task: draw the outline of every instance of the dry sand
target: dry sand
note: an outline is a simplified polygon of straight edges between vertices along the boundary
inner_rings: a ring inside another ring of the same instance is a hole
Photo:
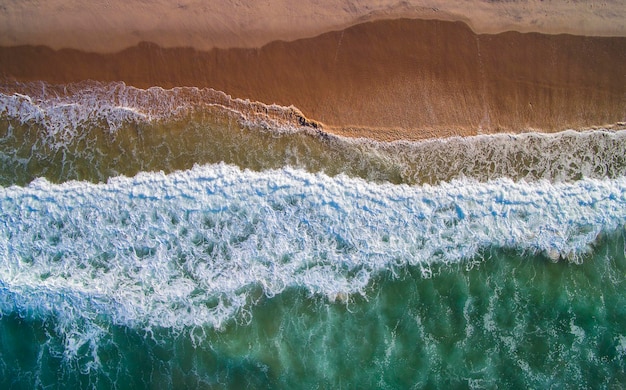
[[[31,45],[0,48],[0,76],[20,80],[44,80],[55,84],[83,80],[120,81],[139,87],[160,86],[164,87],[187,86],[210,87],[240,98],[297,107],[310,119],[318,120],[335,133],[381,139],[416,139],[495,132],[550,131],[610,124],[626,120],[626,41],[624,27],[626,12],[623,2],[511,1],[408,1],[395,5],[388,1],[357,2],[322,0],[293,5],[286,1],[273,0],[246,5],[231,0],[210,12],[212,2],[179,3],[180,10],[163,16],[175,2],[109,2],[115,9],[87,19],[82,3],[51,1],[40,4],[50,11],[49,20],[38,27],[22,18],[1,27],[14,32],[14,43],[27,43]],[[437,20],[395,19],[397,15],[459,19],[468,23]],[[352,26],[307,38],[289,40],[342,25]],[[142,39],[158,43],[141,43],[111,54],[106,52],[133,44]],[[548,34],[509,32],[493,34],[501,30],[540,31]],[[80,48],[58,50],[31,44]],[[25,16],[44,11],[24,7]],[[554,34],[563,31],[583,33],[591,36]],[[49,10],[55,4],[65,4],[61,9]],[[11,46],[4,33],[1,43]],[[57,28],[58,34],[43,34]],[[367,18],[375,21],[354,24]],[[148,13],[138,18],[140,10]],[[278,38],[291,41],[271,41]]]
[[[102,52],[118,51],[145,41],[153,42],[163,47],[192,47],[202,50],[237,47],[258,47],[276,40],[292,40],[315,36],[333,30],[340,30],[361,22],[381,19],[410,18],[463,21],[478,33],[494,33],[508,31],[577,34],[591,36],[626,36],[626,3],[622,0],[591,1],[587,0],[297,0],[113,0],[94,1],[74,0],[0,0],[0,46],[25,45],[44,45],[55,49],[66,48]]]

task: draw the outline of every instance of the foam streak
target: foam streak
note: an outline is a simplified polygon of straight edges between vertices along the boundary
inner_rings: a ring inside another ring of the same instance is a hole
[[[598,180],[585,179],[572,183],[515,183],[507,179],[483,183],[467,180],[422,187],[371,183],[341,175],[334,178],[287,168],[258,173],[220,164],[169,174],[141,174],[134,178],[117,177],[101,185],[71,182],[56,186],[40,178],[27,187],[11,187],[0,190],[1,310],[31,313],[66,312],[83,317],[104,314],[118,324],[178,327],[209,324],[219,327],[249,303],[251,287],[258,286],[270,297],[293,285],[333,298],[363,292],[373,274],[407,264],[423,267],[426,276],[432,262],[458,262],[478,254],[482,248],[501,247],[544,253],[551,258],[580,261],[600,233],[620,228],[626,221],[626,179]]]

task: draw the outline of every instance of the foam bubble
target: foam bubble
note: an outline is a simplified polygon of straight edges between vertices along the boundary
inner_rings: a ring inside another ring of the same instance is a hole
[[[101,181],[118,174],[133,175],[140,171],[187,169],[195,164],[225,162],[245,168],[260,170],[290,166],[333,175],[342,173],[375,181],[415,184],[428,183],[432,184],[466,177],[486,181],[502,177],[530,181],[545,179],[553,181],[569,181],[582,179],[626,176],[626,131],[599,130],[584,132],[567,131],[555,134],[507,134],[410,142],[403,141],[388,143],[362,139],[349,139],[324,133],[319,124],[307,120],[297,109],[233,99],[223,93],[209,89],[187,88],[164,89],[155,87],[144,90],[117,83],[107,84],[87,82],[54,87],[44,83],[21,84],[0,88],[0,127],[6,126],[0,140],[0,184],[23,184],[43,175],[52,181],[81,180]]]
[[[269,297],[294,286],[334,299],[364,292],[373,274],[405,265],[421,266],[426,277],[433,262],[455,263],[476,256],[482,248],[499,247],[545,254],[575,262],[580,261],[601,232],[619,229],[626,221],[626,178],[600,180],[586,179],[572,183],[518,182],[504,179],[483,183],[465,179],[434,186],[377,184],[341,175],[333,178],[289,168],[262,172],[245,171],[221,163],[166,175],[162,173],[143,173],[133,178],[117,177],[102,185],[71,181],[57,186],[40,178],[26,187],[12,187],[0,189],[0,262],[1,311],[39,316],[54,313],[59,317],[89,321],[102,314],[118,325],[176,328],[210,325],[219,328],[253,304],[251,292],[258,287]]]
[[[116,132],[126,123],[155,121],[179,117],[195,110],[211,107],[218,107],[225,112],[236,114],[241,122],[255,127],[270,128],[276,131],[293,132],[302,127],[309,128],[317,128],[318,124],[308,120],[294,107],[286,107],[232,98],[224,93],[209,88],[201,89],[194,87],[180,87],[167,90],[160,87],[152,87],[146,90],[126,85],[122,82],[106,83],[87,81],[86,82],[55,86],[43,82],[17,83],[0,87],[0,114],[23,123],[35,123],[43,126],[55,141],[52,146],[61,147],[71,142],[89,129],[103,123],[112,132]]]

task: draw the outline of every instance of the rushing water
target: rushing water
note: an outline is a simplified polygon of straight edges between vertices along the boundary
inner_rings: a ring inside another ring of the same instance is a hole
[[[58,87],[38,83],[5,87],[0,97],[0,336],[0,388],[409,388],[413,387],[526,388],[569,387],[618,388],[626,384],[626,264],[624,243],[626,239],[626,133],[602,130],[579,133],[504,135],[417,142],[383,143],[330,136],[295,110],[235,100],[209,89],[139,90],[119,84],[88,83]]]

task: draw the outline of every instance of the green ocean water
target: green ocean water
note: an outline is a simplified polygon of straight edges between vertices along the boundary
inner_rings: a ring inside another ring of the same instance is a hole
[[[106,332],[95,350],[88,344],[79,347],[76,356],[68,359],[64,347],[65,335],[55,333],[56,318],[37,320],[15,314],[4,315],[0,321],[1,378],[2,388],[234,388],[571,388],[619,388],[626,382],[626,304],[623,292],[626,287],[626,266],[623,231],[603,238],[581,265],[554,263],[544,257],[520,254],[514,251],[493,249],[458,265],[436,267],[432,277],[424,278],[419,270],[409,267],[378,275],[362,294],[336,303],[294,287],[270,299],[258,292],[258,302],[251,308],[249,322],[233,321],[220,330],[200,327],[176,333],[163,329],[144,330],[110,325],[106,320],[97,322]]]
[[[159,99],[171,98],[166,110],[183,103],[166,91],[146,91],[100,84],[77,95],[62,98],[0,94],[0,388],[5,389],[161,389],[524,388],[622,388],[626,386],[626,181],[626,132],[603,130],[580,133],[501,135],[456,139],[388,143],[344,139],[293,124],[257,123],[220,106],[195,106],[169,118],[142,106],[142,94],[157,93]]]

